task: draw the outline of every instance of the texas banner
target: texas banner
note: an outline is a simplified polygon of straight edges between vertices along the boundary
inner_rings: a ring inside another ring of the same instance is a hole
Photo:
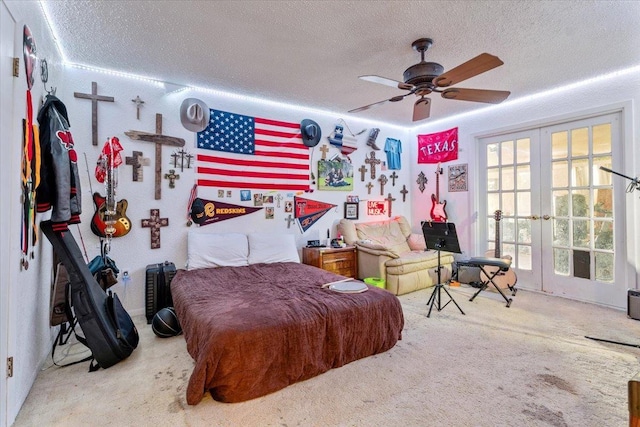
[[[195,198],[192,203],[190,213],[191,219],[198,225],[203,226],[252,213],[264,209],[260,207],[250,207],[237,205],[216,201],[207,200],[199,198]]]
[[[331,209],[336,207],[338,205],[308,199],[299,197],[294,197],[294,215],[297,219],[302,230],[304,232],[309,228]]]
[[[422,135],[418,135],[418,163],[434,163],[445,162],[458,159],[458,127],[436,133]]]

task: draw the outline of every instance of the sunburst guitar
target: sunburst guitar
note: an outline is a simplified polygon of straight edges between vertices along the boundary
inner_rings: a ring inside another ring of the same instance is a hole
[[[517,275],[510,267],[507,271],[499,271],[497,275],[493,278],[494,283],[501,289],[509,289],[514,296],[516,292]],[[513,258],[509,255],[501,256],[500,226],[500,222],[502,218],[502,210],[496,210],[494,214],[495,226],[495,249],[486,251],[485,256],[487,257],[502,258],[511,260]],[[488,281],[495,271],[500,269],[499,267],[485,266],[484,268],[488,274],[481,272],[481,280],[484,282]]]
[[[105,223],[106,209],[106,198],[97,193],[93,193],[93,200],[95,207],[95,212],[91,222],[91,229],[94,234],[100,237],[106,237],[105,229],[107,228],[107,224]],[[131,228],[131,221],[126,215],[126,210],[129,204],[125,198],[117,202],[114,218],[115,222],[113,226],[115,230],[111,237],[121,237],[127,234]]]

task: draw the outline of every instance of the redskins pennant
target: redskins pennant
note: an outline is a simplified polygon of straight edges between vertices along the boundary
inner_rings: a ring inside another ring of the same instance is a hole
[[[199,198],[195,198],[191,205],[190,216],[194,223],[203,226],[252,213],[264,209],[261,207],[250,207],[232,204],[216,201],[207,200]]]

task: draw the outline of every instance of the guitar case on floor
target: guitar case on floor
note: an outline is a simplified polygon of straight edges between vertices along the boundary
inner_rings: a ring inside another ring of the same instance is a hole
[[[84,335],[87,347],[91,349],[93,357],[98,366],[105,369],[127,358],[137,346],[139,339],[138,332],[129,315],[123,307],[115,293],[106,293],[98,283],[91,273],[84,260],[81,252],[71,232],[54,232],[51,225],[51,221],[43,221],[40,225],[41,229],[52,245],[56,254],[66,269],[69,277],[71,291],[71,302],[75,315]]]

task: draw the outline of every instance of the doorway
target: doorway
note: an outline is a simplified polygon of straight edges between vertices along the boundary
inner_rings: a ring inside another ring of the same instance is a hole
[[[541,291],[578,300],[617,307],[625,307],[626,281],[616,276],[625,259],[624,227],[619,227],[624,218],[625,200],[614,191],[612,175],[599,167],[616,170],[622,164],[621,113],[612,113],[480,139],[480,194],[487,195],[478,201],[484,228],[481,239],[488,251],[495,251],[513,258],[512,266],[517,274],[519,288]],[[497,236],[500,246],[496,248]]]

